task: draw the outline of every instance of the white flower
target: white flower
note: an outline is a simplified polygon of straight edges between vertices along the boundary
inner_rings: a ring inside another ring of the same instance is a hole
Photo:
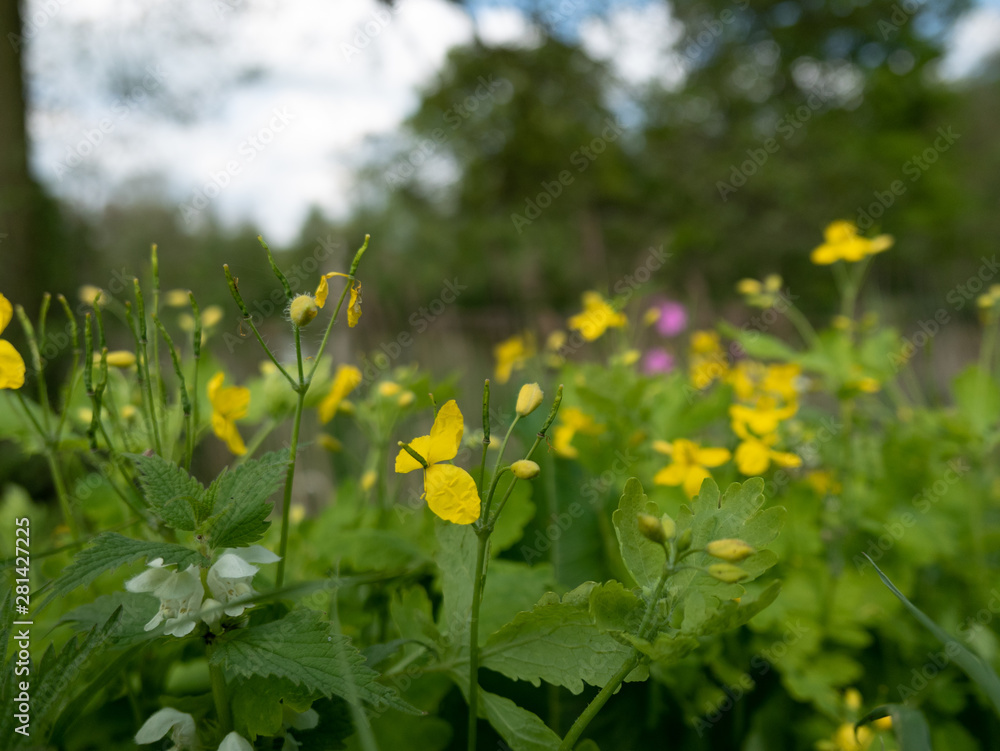
[[[125,586],[128,591],[138,593],[150,593],[160,599],[160,608],[154,617],[145,625],[144,630],[149,631],[166,621],[165,635],[185,636],[193,630],[197,621],[189,616],[200,611],[205,592],[200,577],[200,568],[194,565],[189,566],[184,572],[172,571],[165,567],[160,557],[149,562],[147,570],[126,582]]]
[[[214,598],[225,604],[255,594],[251,584],[252,579],[259,569],[251,563],[274,563],[281,559],[276,555],[258,544],[249,547],[234,549],[225,549],[209,570],[207,578],[207,584]],[[235,605],[224,610],[226,614],[233,617],[241,615],[247,606],[243,605]]]
[[[219,747],[218,751],[253,751],[252,745],[242,736],[233,730],[224,738]]]
[[[283,723],[288,727],[298,730],[305,730],[314,729],[318,724],[319,720],[319,716],[317,712],[311,708],[303,712],[296,712],[285,705],[283,708]]]
[[[208,625],[210,630],[214,633],[220,633],[217,629],[221,621],[223,613],[222,604],[213,598],[206,598],[201,606],[201,619]]]
[[[140,744],[148,744],[156,742],[169,733],[171,741],[176,745],[169,751],[179,751],[196,748],[197,741],[194,718],[189,714],[184,713],[172,708],[164,708],[153,714],[143,725],[135,736],[135,743]]]

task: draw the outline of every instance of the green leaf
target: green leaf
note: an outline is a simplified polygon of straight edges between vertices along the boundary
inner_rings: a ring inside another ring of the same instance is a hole
[[[61,618],[59,622],[71,624],[75,631],[84,631],[106,623],[117,609],[121,608],[121,618],[119,628],[112,634],[111,639],[116,646],[126,646],[157,638],[159,631],[145,631],[144,627],[153,617],[159,609],[159,602],[155,597],[138,595],[123,591],[119,591],[108,595],[100,596],[92,602],[76,607]]]
[[[774,360],[785,362],[792,362],[800,354],[776,337],[754,330],[748,330],[740,329],[722,320],[719,324],[719,328],[725,336],[738,342],[749,356],[757,359]]]
[[[206,523],[206,535],[213,548],[236,547],[250,545],[262,537],[270,523],[266,520],[273,505],[267,501],[285,479],[289,460],[289,451],[269,453],[255,460],[248,461],[231,472],[225,472],[213,483],[209,493],[212,515]]]
[[[57,654],[51,644],[39,664],[32,671],[31,713],[32,719],[31,741],[34,747],[48,738],[63,708],[90,685],[90,680],[98,667],[96,660],[112,643],[112,636],[119,626],[121,611],[117,609],[102,626],[93,628],[85,635],[77,635],[70,639]],[[14,734],[14,741],[24,738],[19,734]],[[10,733],[4,736],[10,738]]]
[[[977,366],[973,365],[962,372],[953,382],[953,389],[958,410],[977,434],[981,435],[994,426],[1000,418],[1000,388],[994,379],[980,370]]]
[[[931,751],[932,747],[928,725],[922,713],[917,709],[900,704],[890,704],[878,707],[872,710],[856,723],[855,730],[862,726],[887,716],[892,717],[892,726],[901,751]]]
[[[183,468],[158,455],[132,454],[130,457],[136,466],[140,486],[147,502],[156,515],[172,528],[188,531],[195,530],[197,522],[195,508],[200,506],[206,489]]]
[[[190,565],[208,566],[210,562],[199,553],[183,546],[169,543],[150,542],[132,539],[113,532],[105,532],[95,538],[91,546],[78,553],[74,561],[66,570],[63,576],[56,580],[39,609],[43,608],[54,599],[63,596],[77,587],[89,585],[102,573],[143,558],[150,560],[161,558],[164,564],[176,564],[182,569]]]
[[[538,716],[528,710],[522,708],[509,699],[480,689],[479,694],[479,717],[486,718],[512,751],[552,751],[560,746],[561,740]],[[449,671],[449,675],[465,696],[468,700],[469,685],[467,671]]]
[[[541,597],[555,586],[554,572],[549,564],[530,566],[524,563],[502,559],[493,559],[488,562],[488,576],[484,590],[480,613],[480,636],[489,635],[509,622],[517,613],[530,610]]]
[[[653,642],[628,633],[621,636],[640,652],[662,666],[669,667],[684,658],[700,645],[695,637],[684,634],[674,634],[660,633]]]
[[[992,668],[939,626],[904,596],[893,584],[868,555],[864,554],[876,571],[883,582],[911,613],[923,625],[944,644],[946,653],[984,692],[993,704],[995,712],[1000,716],[1000,679]]]
[[[461,643],[466,643],[471,612],[477,544],[476,534],[470,525],[458,525],[435,520],[439,551],[436,558],[440,570],[439,581],[443,599],[439,620],[439,630]]]
[[[285,707],[297,712],[303,712],[309,708],[313,699],[323,695],[318,692],[311,693],[301,686],[297,686],[287,679],[255,676],[245,679],[236,679],[231,682],[229,688],[234,719],[237,727],[245,727],[252,737],[256,735],[277,735],[281,729],[283,721],[283,712]]]
[[[646,513],[659,517],[660,513],[655,503],[648,501],[640,482],[635,478],[630,478],[626,483],[617,510],[613,513],[612,518],[624,563],[636,583],[641,587],[654,588],[665,565],[666,557],[663,547],[650,541],[638,531],[638,513]]]
[[[348,747],[344,742],[354,732],[350,706],[337,696],[330,699],[321,699],[315,702],[311,708],[319,714],[319,722],[315,728],[307,730],[291,730],[291,734],[299,744],[299,748],[311,751],[339,751]]]
[[[645,610],[645,605],[635,592],[612,580],[593,587],[589,597],[589,607],[591,616],[596,626],[604,632],[637,632]]]
[[[536,508],[532,500],[532,482],[518,482],[514,487],[490,538],[491,554],[495,556],[521,541],[525,527],[534,519]]]
[[[682,628],[683,633],[699,636],[706,636],[734,629],[743,625],[769,605],[776,599],[781,589],[780,581],[773,581],[766,588],[755,595],[744,595],[739,602],[729,600],[719,604],[715,603],[706,616],[699,619],[692,618],[690,613],[686,608]]]
[[[481,664],[514,680],[526,680],[537,686],[543,681],[566,688],[575,694],[582,693],[585,683],[595,686],[604,686],[629,657],[630,649],[597,628],[591,617],[586,596],[581,602],[570,595],[563,602],[553,593],[549,593],[529,612],[518,613],[514,620],[489,637],[481,652]],[[645,670],[633,671],[633,681],[646,678]]]
[[[211,664],[224,666],[227,671],[245,678],[256,676],[273,676],[286,679],[310,692],[316,692],[325,696],[337,695],[349,701],[354,697],[376,706],[390,706],[404,712],[420,713],[398,697],[396,692],[376,682],[377,673],[364,664],[364,658],[352,645],[349,638],[338,633],[316,611],[296,610],[279,620],[227,633],[218,640],[210,656]]]

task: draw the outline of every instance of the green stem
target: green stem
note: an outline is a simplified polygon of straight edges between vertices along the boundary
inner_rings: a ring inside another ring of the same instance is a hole
[[[305,397],[305,389],[298,390],[290,447],[290,458],[286,476],[283,500],[282,517],[282,522],[278,555],[280,556],[276,574],[276,587],[281,587],[283,582],[286,558],[289,522],[293,483],[297,459],[297,453],[300,429]],[[299,358],[301,362],[301,352]]]
[[[559,747],[559,751],[571,751],[586,728],[640,661],[640,654],[634,646],[622,666],[585,709],[570,728]],[[644,639],[648,637],[647,633],[668,577],[673,571],[672,560],[668,560],[663,569],[638,631],[639,637]]]
[[[490,509],[500,475],[500,469],[507,445],[514,429],[520,419],[520,415],[516,415],[510,426],[502,442],[494,468],[489,489],[481,515],[480,519],[483,523],[489,519]]]
[[[138,325],[139,343],[139,367],[142,371],[142,376],[145,388],[145,395],[149,405],[148,409],[149,413],[151,433],[157,454],[163,456],[162,446],[154,399],[149,365],[147,327],[145,308],[142,294],[138,279],[134,279],[134,286],[136,298],[136,320]]]
[[[220,732],[225,735],[233,730],[233,721],[224,672],[221,666],[209,664],[210,678],[213,697],[218,718]]]
[[[470,624],[469,647],[469,703],[467,747],[467,751],[475,751],[476,746],[478,719],[478,691],[479,648],[478,640],[480,608],[485,578],[485,574],[483,570],[491,529],[485,528],[477,531],[477,554]]]

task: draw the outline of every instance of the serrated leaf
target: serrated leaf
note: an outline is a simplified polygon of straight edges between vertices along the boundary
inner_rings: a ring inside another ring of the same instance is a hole
[[[214,483],[210,494],[212,515],[206,522],[205,534],[213,548],[238,547],[252,544],[262,537],[270,523],[266,520],[273,506],[268,500],[285,478],[289,460],[288,451],[269,453],[255,460],[249,461],[230,472],[226,472]]]
[[[479,694],[479,716],[488,720],[510,749],[510,751],[552,751],[560,746],[561,740],[537,715],[519,706],[509,699],[480,689]],[[449,675],[468,700],[469,685],[467,672],[450,671]]]
[[[774,601],[780,592],[781,587],[780,582],[774,581],[766,588],[755,595],[745,595],[738,602],[731,600],[720,603],[716,600],[702,618],[691,618],[691,613],[686,609],[682,630],[686,635],[705,636],[723,632],[742,626]],[[711,595],[697,593],[703,597],[713,599]]]
[[[89,686],[90,670],[95,660],[111,643],[111,636],[119,626],[121,611],[117,609],[105,623],[90,630],[87,634],[75,636],[68,641],[57,654],[51,645],[44,655],[41,662],[31,671],[33,676],[31,698],[32,731],[31,736],[32,745],[47,740],[62,710],[74,697]],[[15,733],[14,741],[24,737]]]
[[[161,558],[165,564],[176,564],[183,569],[190,565],[207,566],[210,562],[197,552],[183,546],[169,543],[151,542],[132,539],[113,532],[104,532],[92,541],[91,546],[78,553],[73,562],[61,577],[54,582],[52,590],[48,594],[39,609],[43,608],[54,599],[62,596],[79,586],[85,586],[91,583],[102,573],[143,558],[149,560]]]
[[[588,603],[591,616],[596,626],[604,632],[637,632],[645,610],[645,604],[631,589],[627,589],[620,583],[612,580],[593,587],[589,594]]]
[[[121,609],[121,617],[119,627],[111,636],[112,642],[117,646],[127,646],[156,638],[160,634],[156,631],[145,632],[144,627],[153,617],[159,609],[159,601],[153,596],[139,596],[122,590],[108,595],[102,595],[92,602],[76,607],[61,618],[59,622],[71,624],[75,631],[84,631],[106,623],[116,609]]]
[[[521,541],[525,527],[534,519],[536,508],[532,500],[532,483],[526,482],[519,482],[514,485],[513,490],[498,519],[494,530],[490,538],[491,555],[496,556]]]
[[[136,466],[140,486],[147,504],[164,523],[173,528],[188,531],[194,530],[198,521],[195,508],[200,506],[205,490],[203,486],[183,468],[157,455],[134,454],[130,456]]]
[[[888,716],[892,718],[892,727],[901,751],[931,751],[932,747],[929,728],[925,718],[920,710],[900,704],[888,704],[873,709],[856,723],[855,729],[879,719]]]
[[[638,514],[643,513],[659,516],[659,510],[655,503],[648,500],[639,481],[635,478],[630,478],[626,483],[617,510],[613,513],[612,518],[624,563],[635,582],[641,587],[654,587],[659,578],[666,560],[665,553],[662,546],[652,542],[642,535],[638,528]]]
[[[626,641],[634,646],[637,650],[662,666],[669,667],[682,659],[699,646],[699,642],[695,637],[684,634],[673,634],[661,633],[651,642],[634,635],[625,633],[621,635]]]
[[[543,681],[566,688],[576,695],[582,692],[585,683],[595,686],[604,686],[631,654],[628,648],[597,628],[590,615],[587,601],[577,602],[553,601],[547,598],[530,611],[520,613],[508,624],[490,636],[481,652],[481,664],[514,680],[526,680],[537,686]],[[633,681],[646,678],[644,669],[638,668],[631,674]]]
[[[480,636],[484,637],[492,633],[510,621],[517,613],[530,610],[544,594],[555,586],[554,573],[551,566],[547,564],[532,566],[524,563],[502,559],[494,559],[488,562],[488,578],[484,589],[480,612]]]
[[[254,676],[274,676],[290,680],[295,685],[326,696],[336,695],[349,701],[354,697],[376,706],[390,706],[400,711],[419,714],[417,710],[397,697],[396,692],[376,682],[377,673],[364,664],[364,658],[351,643],[349,638],[338,633],[315,611],[297,610],[276,621],[230,632],[218,640],[210,658],[212,664],[221,665],[232,674],[247,678]]]
[[[246,728],[251,738],[256,735],[276,735],[282,728],[284,707],[296,712],[303,712],[309,708],[314,698],[319,698],[320,693],[312,694],[301,686],[297,686],[287,679],[257,676],[246,679],[233,680],[229,687],[234,719],[237,725]]]

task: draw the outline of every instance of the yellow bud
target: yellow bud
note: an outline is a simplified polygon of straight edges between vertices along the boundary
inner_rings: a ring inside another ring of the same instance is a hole
[[[373,470],[368,470],[360,477],[360,483],[361,487],[365,492],[369,491],[374,487],[377,480],[377,473]]]
[[[402,388],[399,384],[391,381],[382,381],[378,387],[378,392],[380,396],[389,397],[397,395],[401,392]]]
[[[398,396],[397,403],[399,407],[407,407],[415,401],[415,394],[411,391],[405,391]]]
[[[524,417],[528,415],[536,409],[542,402],[544,395],[542,391],[537,383],[522,385],[516,404],[516,412],[519,416]]]
[[[676,534],[676,524],[672,518],[667,514],[663,514],[660,520],[660,522],[663,527],[667,540],[674,538]]]
[[[209,328],[220,322],[224,315],[223,309],[217,305],[209,305],[201,314],[202,327]]]
[[[136,357],[132,352],[122,350],[118,351],[107,352],[106,361],[109,366],[125,369],[135,365],[136,361]],[[99,355],[95,358],[99,361]]]
[[[647,310],[644,314],[642,320],[645,326],[649,326],[657,322],[661,316],[661,309],[658,307],[654,307]]]
[[[638,528],[640,533],[649,540],[657,544],[662,545],[667,541],[668,537],[663,525],[659,519],[649,514],[639,513],[637,519]]]
[[[304,327],[316,317],[318,310],[316,299],[311,295],[305,294],[301,294],[292,300],[289,310],[289,315],[292,322],[299,327]]]
[[[130,420],[136,416],[138,412],[136,407],[130,404],[126,404],[121,408],[120,413],[121,417],[126,420]]]
[[[185,307],[189,305],[189,294],[187,290],[177,289],[173,289],[164,293],[164,304],[170,307]]]
[[[511,470],[515,477],[519,479],[528,480],[532,479],[538,475],[540,471],[540,467],[536,462],[529,460],[517,460],[511,466]]]
[[[103,306],[107,301],[107,297],[101,288],[91,285],[84,285],[79,288],[78,293],[80,301],[90,305],[95,304],[95,297],[98,305]]]
[[[710,576],[725,583],[733,583],[738,582],[750,575],[744,570],[736,566],[728,563],[711,564],[707,570]]]
[[[784,279],[779,275],[773,273],[768,275],[764,279],[764,289],[770,293],[774,293],[780,290]]]
[[[318,441],[323,448],[332,453],[339,453],[343,447],[341,441],[328,434],[324,433],[319,436]]]
[[[744,541],[737,539],[728,538],[709,542],[706,546],[706,552],[712,556],[730,562],[740,562],[756,552],[755,549]]]
[[[306,507],[299,503],[293,503],[289,509],[289,516],[290,520],[294,525],[299,523],[306,517]]]
[[[756,279],[745,278],[739,281],[736,286],[736,289],[739,294],[746,296],[759,295],[762,291],[762,284]]]

